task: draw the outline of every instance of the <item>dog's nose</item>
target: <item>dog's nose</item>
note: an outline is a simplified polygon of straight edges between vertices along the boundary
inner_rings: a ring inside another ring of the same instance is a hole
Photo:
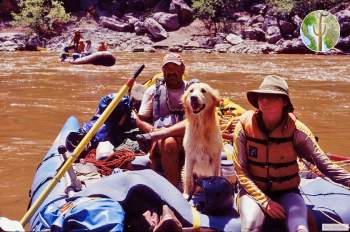
[[[191,96],[190,98],[191,102],[196,103],[200,102],[198,101],[198,97],[196,96]]]

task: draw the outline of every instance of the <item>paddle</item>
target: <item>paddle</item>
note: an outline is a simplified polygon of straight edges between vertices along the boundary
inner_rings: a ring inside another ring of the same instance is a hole
[[[128,79],[128,81],[124,84],[115,97],[92,127],[74,150],[70,157],[66,161],[64,164],[43,191],[43,192],[38,198],[32,205],[20,221],[23,226],[25,226],[34,213],[39,207],[56,185],[61,178],[72,165],[74,161],[78,158],[80,154],[91,139],[106,120],[118,104],[124,95],[126,95],[129,89],[131,89],[136,78],[141,72],[145,66],[143,63],[135,72],[132,78]]]

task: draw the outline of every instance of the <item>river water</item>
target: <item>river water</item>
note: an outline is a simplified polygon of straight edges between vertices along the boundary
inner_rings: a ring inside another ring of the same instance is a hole
[[[77,66],[58,62],[58,54],[49,52],[21,52],[19,53],[0,53],[0,114],[1,118],[0,135],[0,216],[4,216],[14,219],[20,219],[24,214],[29,200],[28,195],[34,173],[38,164],[51,145],[64,122],[69,116],[74,115],[82,122],[87,120],[95,111],[96,106],[101,96],[117,91],[137,67],[143,63],[147,66],[138,79],[142,83],[161,70],[162,53],[149,54],[143,53],[116,53],[117,59],[117,64],[111,67],[101,67],[90,65]],[[350,87],[350,56],[284,55],[244,55],[222,54],[206,54],[184,53],[183,57],[189,74],[192,78],[197,78],[220,90],[222,96],[230,97],[237,103],[248,109],[251,108],[246,99],[245,91],[257,88],[265,75],[270,74],[278,74],[283,76],[288,80],[292,101],[296,110],[296,114],[320,139],[320,145],[327,152],[350,155]]]

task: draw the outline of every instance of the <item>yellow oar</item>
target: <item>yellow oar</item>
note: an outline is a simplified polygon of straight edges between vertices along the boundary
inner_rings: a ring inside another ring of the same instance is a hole
[[[126,95],[129,89],[131,89],[134,82],[136,78],[141,72],[145,66],[141,65],[135,72],[132,78],[129,79],[122,87],[100,117],[89,131],[84,137],[68,159],[66,161],[49,184],[44,190],[42,194],[39,197],[32,205],[20,221],[23,226],[24,227],[32,216],[56,185],[68,169],[72,166],[73,162],[77,159],[82,151],[91,139],[106,120],[118,104],[124,95]]]

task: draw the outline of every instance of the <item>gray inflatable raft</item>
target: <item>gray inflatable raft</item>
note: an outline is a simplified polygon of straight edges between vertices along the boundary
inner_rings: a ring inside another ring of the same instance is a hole
[[[115,64],[116,60],[116,59],[113,55],[113,54],[107,51],[98,51],[86,56],[73,60],[69,60],[69,63],[74,64],[92,64],[97,65],[112,66]]]

